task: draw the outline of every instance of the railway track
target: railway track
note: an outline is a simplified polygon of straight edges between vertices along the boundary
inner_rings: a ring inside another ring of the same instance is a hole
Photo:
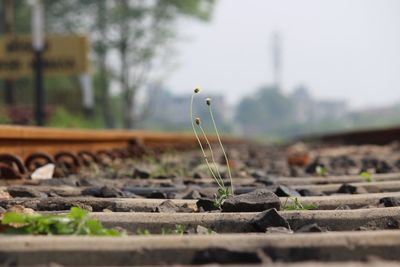
[[[372,129],[368,129],[352,130],[341,132],[325,134],[310,135],[308,136],[298,138],[303,141],[324,144],[341,144],[352,145],[373,144],[384,145],[399,140],[400,131],[400,127],[388,127],[390,128]]]
[[[227,200],[220,210],[210,205],[219,186],[204,170],[201,155],[195,148],[195,139],[186,135],[166,135],[138,132],[93,132],[73,131],[66,133],[62,131],[30,128],[6,128],[0,135],[1,145],[13,139],[14,145],[1,146],[1,152],[20,157],[22,163],[34,153],[47,153],[57,163],[55,155],[68,149],[79,161],[79,169],[65,172],[63,177],[44,180],[32,180],[26,175],[11,179],[0,178],[0,212],[18,209],[24,213],[65,214],[73,207],[79,207],[89,211],[89,217],[100,221],[104,226],[125,230],[127,235],[119,237],[0,235],[0,264],[14,266],[42,266],[54,263],[64,266],[187,266],[209,264],[218,264],[224,266],[325,266],[399,266],[400,260],[400,167],[397,163],[400,158],[400,150],[394,145],[326,148],[306,147],[309,160],[292,162],[290,148],[261,146],[235,139],[229,139],[227,149],[234,176],[235,200]],[[81,151],[88,151],[94,156],[89,164],[84,164],[89,157],[79,157]],[[220,164],[226,186],[230,182]],[[222,163],[220,151],[216,151],[217,161]],[[16,168],[11,164],[3,162],[5,168]],[[65,159],[59,166],[72,164]],[[35,167],[49,162],[40,160]],[[362,171],[368,174],[367,178],[358,174]],[[178,150],[172,153],[167,147]]]
[[[58,167],[58,175],[63,176],[73,173],[77,173],[80,167],[91,162],[99,163],[105,159],[112,160],[118,158],[139,157],[146,152],[144,148],[154,151],[164,151],[170,149],[180,150],[193,148],[197,143],[196,139],[191,135],[174,133],[173,134],[148,132],[142,131],[124,131],[120,130],[110,131],[67,130],[31,127],[0,126],[0,179],[16,179],[28,177],[31,172],[40,166],[50,163],[55,163]],[[237,138],[226,137],[226,142],[233,144],[245,142]],[[209,141],[212,143],[218,142],[216,138],[211,136]]]

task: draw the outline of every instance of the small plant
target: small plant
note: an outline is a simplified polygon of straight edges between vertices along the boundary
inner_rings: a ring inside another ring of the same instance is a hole
[[[175,227],[174,233],[179,235],[183,235],[184,234],[186,230],[186,226],[182,224],[176,224]]]
[[[217,233],[210,228],[207,228],[207,233],[208,235],[215,234]]]
[[[211,98],[206,98],[206,103],[215,132],[220,146],[225,159],[225,162],[227,166],[231,187],[230,189],[225,186],[223,179],[219,171],[218,166],[215,160],[213,150],[208,138],[201,124],[201,121],[199,117],[193,117],[193,103],[195,95],[200,92],[200,88],[195,88],[191,98],[190,107],[190,117],[192,128],[201,150],[205,161],[208,168],[212,176],[218,185],[218,192],[215,197],[214,205],[218,208],[220,208],[226,199],[233,195],[234,190],[233,189],[232,177],[228,159],[220,137],[219,132],[216,125],[211,106]],[[212,167],[208,158],[202,143],[196,130],[195,125],[196,124],[200,131],[210,151],[211,157]]]
[[[184,234],[186,230],[186,226],[182,224],[176,224],[175,227],[175,229],[171,229],[161,228],[161,235],[182,235]],[[148,236],[152,234],[148,229],[143,229],[139,228],[136,232],[137,235]]]
[[[231,194],[228,188],[224,187],[220,187],[219,189],[218,187],[218,195],[217,193],[214,197],[214,205],[215,207],[220,209],[227,198],[228,199],[231,195]]]
[[[360,176],[361,177],[365,179],[365,181],[369,182],[373,182],[373,179],[372,174],[367,171],[363,171],[359,174]]]
[[[88,212],[78,207],[72,207],[69,213],[65,215],[45,215],[36,213],[32,214],[27,214],[11,212],[4,213],[1,223],[8,226],[5,233],[14,234],[54,235],[81,235],[104,236],[121,236],[123,233],[115,229],[110,229],[104,228],[100,222],[88,217]]]
[[[147,236],[151,235],[150,231],[148,229],[144,229],[138,228],[136,232],[137,235]]]
[[[287,211],[290,210],[310,210],[315,209],[318,207],[312,204],[304,204],[299,201],[297,197],[288,197],[285,202],[283,206],[283,210]],[[292,200],[292,203],[288,204],[287,202],[289,198],[290,199]]]
[[[315,168],[316,175],[317,173],[320,176],[327,176],[328,172],[327,168],[323,166],[319,165]]]

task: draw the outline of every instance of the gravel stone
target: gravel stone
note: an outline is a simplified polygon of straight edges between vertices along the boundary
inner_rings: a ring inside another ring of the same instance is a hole
[[[295,190],[287,186],[281,185],[280,186],[279,185],[275,191],[275,194],[279,197],[301,197],[301,194]]]
[[[279,214],[275,208],[274,208],[262,212],[255,216],[250,222],[250,224],[254,227],[256,231],[262,232],[266,232],[269,227],[284,227],[288,229],[290,229],[289,223]]]
[[[234,196],[229,198],[223,203],[222,208],[222,212],[258,212],[266,210],[273,208],[279,210],[281,206],[281,203],[278,197],[272,192],[268,190],[264,189],[258,189],[248,193]]]

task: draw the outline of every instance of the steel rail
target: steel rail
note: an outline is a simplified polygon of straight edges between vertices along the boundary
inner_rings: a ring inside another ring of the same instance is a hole
[[[371,144],[382,145],[388,144],[394,141],[400,141],[400,127],[390,127],[386,128],[363,129],[338,132],[334,133],[318,134],[312,134],[299,137],[294,140],[303,141],[310,143],[328,144],[355,145]]]
[[[57,129],[53,128],[30,127],[18,126],[0,126],[0,178],[8,177],[13,178],[18,178],[25,177],[29,172],[41,165],[48,163],[63,163],[69,167],[74,173],[80,165],[88,162],[89,160],[98,161],[105,157],[113,159],[119,157],[129,157],[140,156],[145,150],[162,151],[170,148],[178,150],[193,148],[196,144],[196,140],[193,135],[184,133],[166,133],[146,131],[108,130]],[[245,140],[228,136],[224,138],[224,142],[228,144],[238,144],[246,142]],[[214,143],[218,142],[217,137],[211,136],[210,141]]]

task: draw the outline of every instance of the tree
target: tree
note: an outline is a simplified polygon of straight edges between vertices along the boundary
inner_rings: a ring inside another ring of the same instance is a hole
[[[109,99],[109,84],[111,80],[115,81],[119,84],[122,94],[122,104],[123,124],[125,128],[133,128],[136,121],[145,116],[148,110],[144,109],[140,114],[136,113],[137,107],[137,96],[139,91],[148,81],[152,70],[155,66],[158,58],[176,36],[176,22],[178,18],[185,17],[205,21],[209,19],[213,9],[215,0],[80,0],[61,1],[57,0],[47,0],[47,16],[49,28],[64,31],[74,31],[84,29],[89,32],[92,40],[97,64],[101,74],[102,107],[104,111],[104,117],[108,127],[112,127],[112,117]],[[107,57],[111,52],[116,52],[118,56],[118,66],[107,65]],[[109,73],[112,66],[112,75]]]
[[[123,124],[125,128],[133,128],[136,121],[144,118],[148,112],[149,102],[139,114],[135,112],[137,108],[137,96],[138,92],[145,84],[148,80],[152,69],[155,65],[158,57],[167,46],[169,41],[173,40],[175,36],[175,21],[181,16],[185,16],[202,20],[209,19],[212,9],[214,1],[210,0],[167,0],[145,1],[115,0],[113,6],[112,29],[115,34],[114,44],[114,48],[119,55],[119,61],[120,65],[117,77],[122,93],[123,105],[122,104]]]

